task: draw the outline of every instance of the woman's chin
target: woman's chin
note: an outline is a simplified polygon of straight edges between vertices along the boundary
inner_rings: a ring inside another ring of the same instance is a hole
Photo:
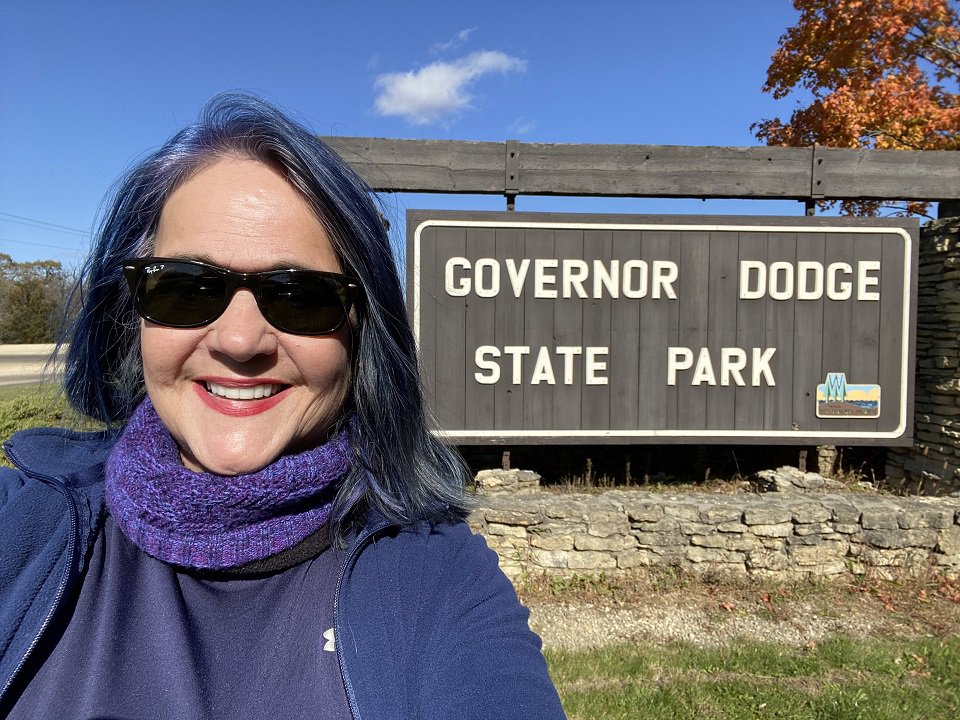
[[[196,454],[181,450],[181,462],[186,468],[195,472],[207,473],[224,476],[233,476],[252,473],[261,470],[272,462],[274,458],[270,457],[259,457],[244,455],[209,453]]]

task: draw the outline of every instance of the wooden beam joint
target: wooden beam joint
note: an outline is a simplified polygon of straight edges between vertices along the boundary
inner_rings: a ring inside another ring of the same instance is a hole
[[[520,166],[520,150],[518,141],[514,140],[508,140],[505,144],[504,169],[504,194],[507,200],[507,210],[511,211],[515,210],[515,200],[519,190]]]
[[[814,142],[811,155],[811,175],[810,198],[814,200],[824,199],[823,176],[823,168],[824,158],[819,145]]]

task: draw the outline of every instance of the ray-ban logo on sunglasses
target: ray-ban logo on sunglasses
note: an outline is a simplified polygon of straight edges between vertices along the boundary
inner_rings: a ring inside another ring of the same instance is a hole
[[[160,271],[165,267],[162,263],[158,265],[154,265],[148,266],[144,269],[147,274],[151,274]]]

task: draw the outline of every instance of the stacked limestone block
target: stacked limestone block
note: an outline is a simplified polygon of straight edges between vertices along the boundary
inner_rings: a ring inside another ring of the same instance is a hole
[[[931,571],[950,577],[960,577],[960,497],[894,497],[851,494],[797,495],[668,495],[640,491],[618,490],[599,495],[541,495],[481,498],[469,521],[499,555],[501,566],[510,577],[531,574],[617,573],[638,567],[676,567],[692,573],[715,572],[786,580],[873,572],[885,576],[920,575]]]
[[[539,492],[541,476],[533,471],[527,470],[512,469],[504,470],[491,469],[479,471],[474,479],[474,489],[477,494],[486,496],[499,495],[521,495]]]
[[[919,255],[915,405],[915,446],[908,448],[891,449],[888,453],[886,472],[887,482],[893,486],[927,494],[948,494],[960,490],[960,217],[929,223],[921,232]]]

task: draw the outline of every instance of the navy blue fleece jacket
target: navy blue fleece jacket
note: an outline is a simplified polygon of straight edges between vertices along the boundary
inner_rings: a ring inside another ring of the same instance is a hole
[[[563,718],[563,713],[540,651],[540,640],[527,627],[528,612],[520,605],[510,583],[499,570],[495,554],[462,523],[428,524],[399,528],[372,517],[352,543],[340,573],[335,605],[336,643],[349,703],[355,720],[469,718]],[[103,464],[116,436],[109,433],[80,433],[54,429],[34,429],[17,434],[3,447],[18,469],[0,468],[0,715],[8,708],[31,666],[43,660],[45,631],[66,616],[84,575],[85,557],[103,523]]]

